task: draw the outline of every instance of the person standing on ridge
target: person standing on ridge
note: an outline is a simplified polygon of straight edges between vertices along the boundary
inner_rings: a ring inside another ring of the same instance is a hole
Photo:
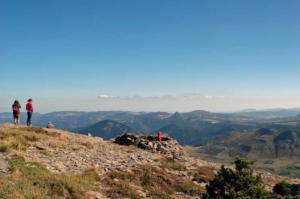
[[[33,110],[32,99],[29,99],[27,105],[26,104],[27,116],[27,126],[31,126],[31,121]]]
[[[158,141],[161,142],[162,142],[162,135],[161,131],[158,131],[157,136]]]
[[[19,125],[20,123],[20,112],[21,106],[18,100],[15,100],[13,106],[12,104],[13,113],[14,123],[15,125]]]

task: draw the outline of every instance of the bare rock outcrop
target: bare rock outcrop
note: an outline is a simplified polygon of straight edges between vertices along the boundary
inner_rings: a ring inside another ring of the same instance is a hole
[[[180,159],[188,154],[186,154],[186,153],[180,144],[175,140],[169,137],[163,137],[161,142],[158,141],[156,136],[150,135],[135,135],[126,133],[122,135],[115,138],[115,143],[122,145],[134,145],[139,148],[156,152],[169,156],[176,159]]]

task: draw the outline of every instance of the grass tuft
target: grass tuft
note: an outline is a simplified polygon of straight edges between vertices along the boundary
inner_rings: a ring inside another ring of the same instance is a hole
[[[3,152],[1,153],[5,152],[9,152],[9,146],[6,144],[1,144],[0,147],[0,152]]]
[[[90,142],[81,142],[80,144],[84,146],[89,149],[93,149],[94,147],[94,145]]]

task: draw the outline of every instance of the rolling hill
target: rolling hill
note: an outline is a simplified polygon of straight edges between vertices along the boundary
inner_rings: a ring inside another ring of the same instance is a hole
[[[283,175],[288,175],[300,177],[300,131],[296,130],[291,130],[271,128],[261,128],[257,130],[245,132],[232,132],[221,135],[213,139],[201,147],[189,148],[190,151],[193,156],[200,156],[205,159],[229,163],[237,156],[248,158],[256,161],[257,168],[265,169]]]
[[[139,132],[138,131],[121,123],[110,120],[105,120],[97,123],[86,128],[80,129],[79,128],[77,132],[84,134],[90,133],[94,136],[101,137],[105,140],[107,140],[118,136],[122,134],[127,133],[137,134]]]

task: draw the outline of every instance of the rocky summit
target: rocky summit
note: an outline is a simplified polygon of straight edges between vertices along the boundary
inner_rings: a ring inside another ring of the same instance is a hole
[[[139,148],[159,153],[167,156],[171,158],[178,159],[184,158],[187,155],[184,150],[182,146],[175,140],[169,137],[164,137],[162,138],[162,142],[159,142],[156,136],[150,135],[139,135],[127,134],[126,132],[126,134],[119,136],[115,138],[115,143],[122,145],[133,145]]]
[[[138,198],[177,199],[200,198],[205,191],[205,187],[218,171],[220,165],[195,158],[189,157],[180,144],[175,140],[169,137],[164,137],[161,142],[157,141],[156,136],[124,134],[114,139],[106,141],[99,137],[77,134],[59,129],[51,128],[16,126],[9,124],[0,124],[0,183],[4,186],[0,186],[0,198],[56,198],[69,199],[86,198],[90,199],[111,198]],[[299,179],[290,179],[272,175],[266,172],[262,172],[262,182],[270,192],[277,181],[285,180],[295,184],[300,184]]]

